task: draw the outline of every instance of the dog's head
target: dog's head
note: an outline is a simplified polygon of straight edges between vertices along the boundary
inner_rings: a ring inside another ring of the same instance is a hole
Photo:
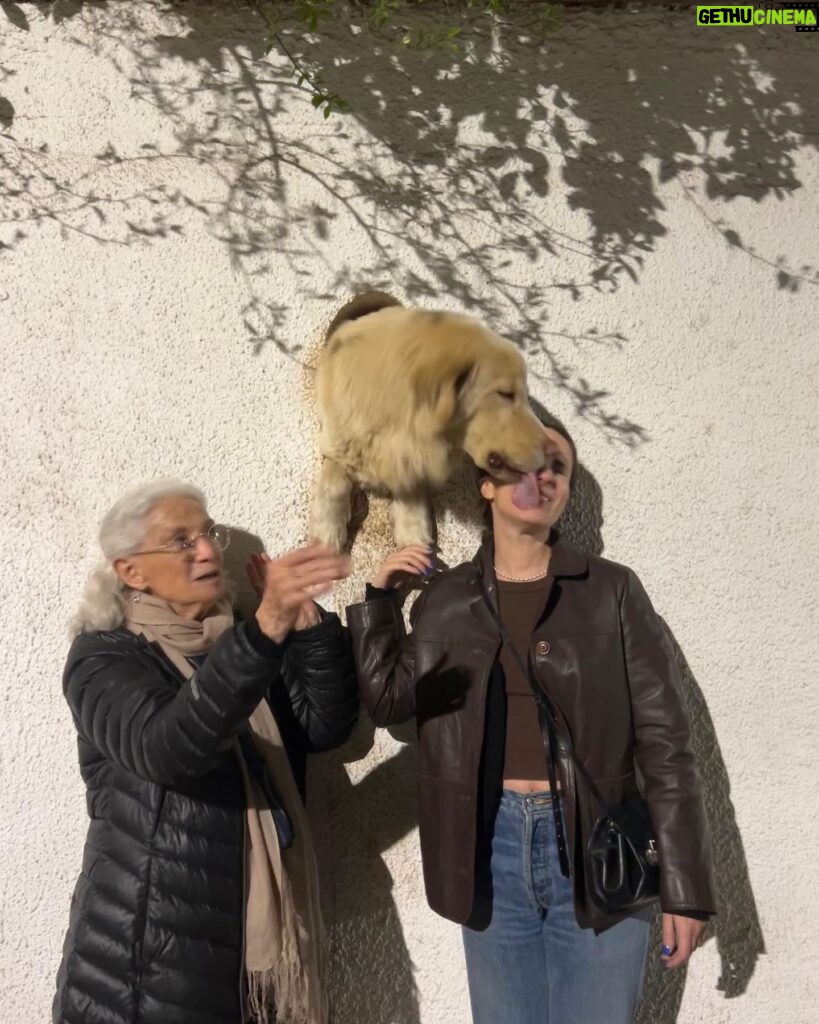
[[[521,473],[534,472],[543,464],[545,433],[543,427],[530,408],[526,380],[526,368],[523,358],[512,343],[497,339],[491,351],[479,359],[462,394],[462,405],[465,415],[464,448],[476,465],[500,479],[515,480]]]
[[[497,478],[510,481],[518,479],[519,474],[536,471],[544,462],[545,430],[529,406],[525,361],[515,346],[469,318],[444,314],[431,314],[442,318],[432,328],[437,337],[435,360],[425,363],[415,381],[419,397],[433,404],[438,430],[449,435],[463,448],[476,464]]]

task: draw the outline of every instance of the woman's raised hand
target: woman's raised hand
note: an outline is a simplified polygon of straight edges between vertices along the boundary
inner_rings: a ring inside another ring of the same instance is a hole
[[[266,567],[271,560],[267,554],[253,552],[246,566],[246,572],[250,583],[260,600],[263,596]],[[311,597],[301,606],[293,627],[294,631],[304,630],[318,624],[321,620],[321,612]]]
[[[349,556],[337,554],[331,546],[312,543],[276,559],[263,554],[253,554],[246,568],[249,581],[261,598],[255,616],[263,633],[280,644],[292,629],[308,627],[318,620],[318,613],[313,603],[314,598],[328,591],[334,582],[347,577],[352,570]]]
[[[404,575],[429,575],[434,569],[434,556],[431,547],[421,544],[409,546],[395,550],[387,557],[370,581],[373,586],[379,589],[387,589],[397,586]]]

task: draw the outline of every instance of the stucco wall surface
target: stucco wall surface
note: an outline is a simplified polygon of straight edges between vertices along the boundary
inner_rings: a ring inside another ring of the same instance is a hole
[[[0,293],[2,502],[0,730],[1,1020],[10,1024],[46,1021],[86,825],[73,731],[60,689],[68,620],[93,563],[98,518],[126,486],[159,475],[181,475],[205,488],[214,514],[243,532],[231,550],[236,565],[255,543],[279,553],[303,539],[310,483],[317,464],[311,370],[323,325],[358,286],[386,286],[407,302],[469,311],[515,339],[527,354],[532,395],[573,429],[584,468],[568,527],[574,539],[636,569],[678,642],[715,844],[722,914],[684,981],[650,965],[641,1020],[665,1024],[809,1024],[819,998],[813,946],[819,910],[816,877],[816,397],[819,240],[818,38],[784,29],[699,31],[691,11],[573,11],[543,38],[513,26],[458,60],[410,51],[398,55],[339,24],[322,44],[328,85],[347,99],[352,111],[323,120],[278,57],[264,58],[262,23],[240,3],[0,4]],[[325,900],[334,946],[333,990],[338,1024],[467,1024],[468,1007],[458,929],[425,907],[415,828],[412,731],[377,732],[364,720],[346,749],[314,760],[310,810],[320,842]],[[472,553],[478,533],[465,482],[457,481],[435,500],[443,558],[452,563]],[[359,595],[366,575],[391,546],[387,505],[374,497],[354,548],[357,574],[333,595],[338,608]]]

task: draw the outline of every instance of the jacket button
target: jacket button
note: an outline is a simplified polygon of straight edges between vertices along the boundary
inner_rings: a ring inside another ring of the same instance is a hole
[[[549,642],[545,641],[539,641],[536,645],[536,653],[539,655],[547,655],[550,651],[551,647]]]

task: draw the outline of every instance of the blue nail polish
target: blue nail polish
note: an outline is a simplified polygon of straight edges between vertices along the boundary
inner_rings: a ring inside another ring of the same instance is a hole
[[[673,949],[667,945],[663,944],[661,947],[661,951],[663,956],[669,957],[673,954]]]
[[[430,576],[434,571],[434,567],[433,566],[429,566],[423,570],[423,576],[426,577]]]

